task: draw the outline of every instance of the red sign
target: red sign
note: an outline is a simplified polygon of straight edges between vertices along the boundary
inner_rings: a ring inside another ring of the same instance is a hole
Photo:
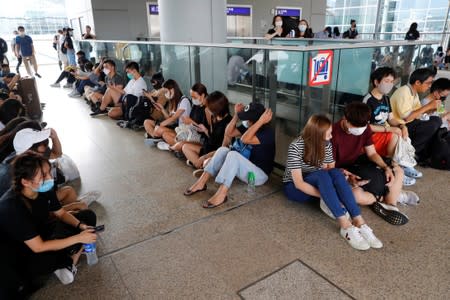
[[[316,86],[330,84],[332,77],[333,50],[324,50],[319,52],[316,56],[310,58],[309,79],[309,86]]]

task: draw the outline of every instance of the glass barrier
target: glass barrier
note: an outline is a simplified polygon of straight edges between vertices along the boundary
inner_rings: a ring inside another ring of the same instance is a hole
[[[175,45],[147,42],[121,42],[89,41],[91,47],[84,46],[92,60],[98,61],[102,57],[108,57],[115,60],[118,72],[123,72],[125,64],[130,61],[135,61],[140,64],[141,72],[149,87],[151,75],[161,71],[166,79],[172,78],[178,82],[185,95],[189,95],[190,87],[198,81],[206,85],[209,91],[219,90],[226,94],[232,105],[238,102],[247,104],[253,101],[261,103],[273,110],[275,118],[272,123],[276,129],[277,150],[276,162],[284,166],[289,144],[297,136],[311,115],[317,113],[327,114],[334,122],[342,118],[344,105],[353,101],[360,101],[369,90],[369,78],[372,71],[381,66],[389,66],[395,69],[398,75],[397,87],[407,82],[410,72],[418,67],[429,67],[433,65],[432,50],[438,47],[438,42],[431,43],[431,47],[423,43],[408,44],[403,42],[397,42],[355,46],[338,43],[326,48],[312,47],[301,48],[270,45],[262,46],[237,42],[221,45]],[[316,64],[317,55],[327,49],[333,56],[330,64]],[[310,84],[311,78],[315,80],[319,75],[330,82],[317,86]]]

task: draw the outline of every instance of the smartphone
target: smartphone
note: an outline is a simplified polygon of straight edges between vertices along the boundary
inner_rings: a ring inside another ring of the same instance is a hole
[[[104,231],[105,227],[105,225],[98,225],[100,226],[96,226],[94,229],[95,232],[98,233],[96,232],[100,232]]]

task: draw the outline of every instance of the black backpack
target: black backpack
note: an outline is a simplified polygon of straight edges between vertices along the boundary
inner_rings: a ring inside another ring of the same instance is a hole
[[[123,116],[124,120],[128,121],[128,127],[142,126],[145,120],[150,118],[151,111],[152,107],[151,100],[144,96],[138,97],[130,94],[125,96],[123,100],[122,105]]]
[[[450,134],[446,128],[440,128],[437,132],[433,138],[429,148],[431,153],[430,162],[430,167],[438,169],[450,170]]]
[[[7,52],[8,52],[8,45],[4,39],[0,38],[0,53],[3,54]]]

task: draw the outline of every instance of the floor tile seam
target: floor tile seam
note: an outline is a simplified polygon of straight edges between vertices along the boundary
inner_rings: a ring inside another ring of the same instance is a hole
[[[278,272],[284,269],[297,262],[299,262],[305,266],[321,278],[325,280],[326,282],[330,284],[352,300],[356,300],[356,298],[342,288],[340,287],[332,281],[327,278],[302,260],[303,259],[298,258],[280,267],[267,274],[255,281],[245,286],[238,291],[237,290],[237,294],[241,299],[245,299],[242,295],[241,293],[245,290],[251,287],[268,278]]]
[[[131,292],[126,284],[125,280],[123,279],[122,275],[117,266],[115,262],[113,257],[108,258],[110,259],[113,266],[116,271],[116,275],[117,273],[120,279],[120,280],[125,288],[127,293],[130,297],[133,300],[135,299],[134,295]]]
[[[173,228],[149,237],[144,239],[119,248],[105,253],[99,257],[111,257],[114,255],[130,249],[143,243],[157,239],[165,236],[175,232],[178,232],[188,227],[199,223],[208,221],[212,219],[223,215],[234,210],[252,203],[256,201],[262,200],[275,194],[280,192],[282,190],[276,190],[267,194],[249,201],[237,205],[229,208],[225,210],[200,218],[188,223],[183,224]]]

